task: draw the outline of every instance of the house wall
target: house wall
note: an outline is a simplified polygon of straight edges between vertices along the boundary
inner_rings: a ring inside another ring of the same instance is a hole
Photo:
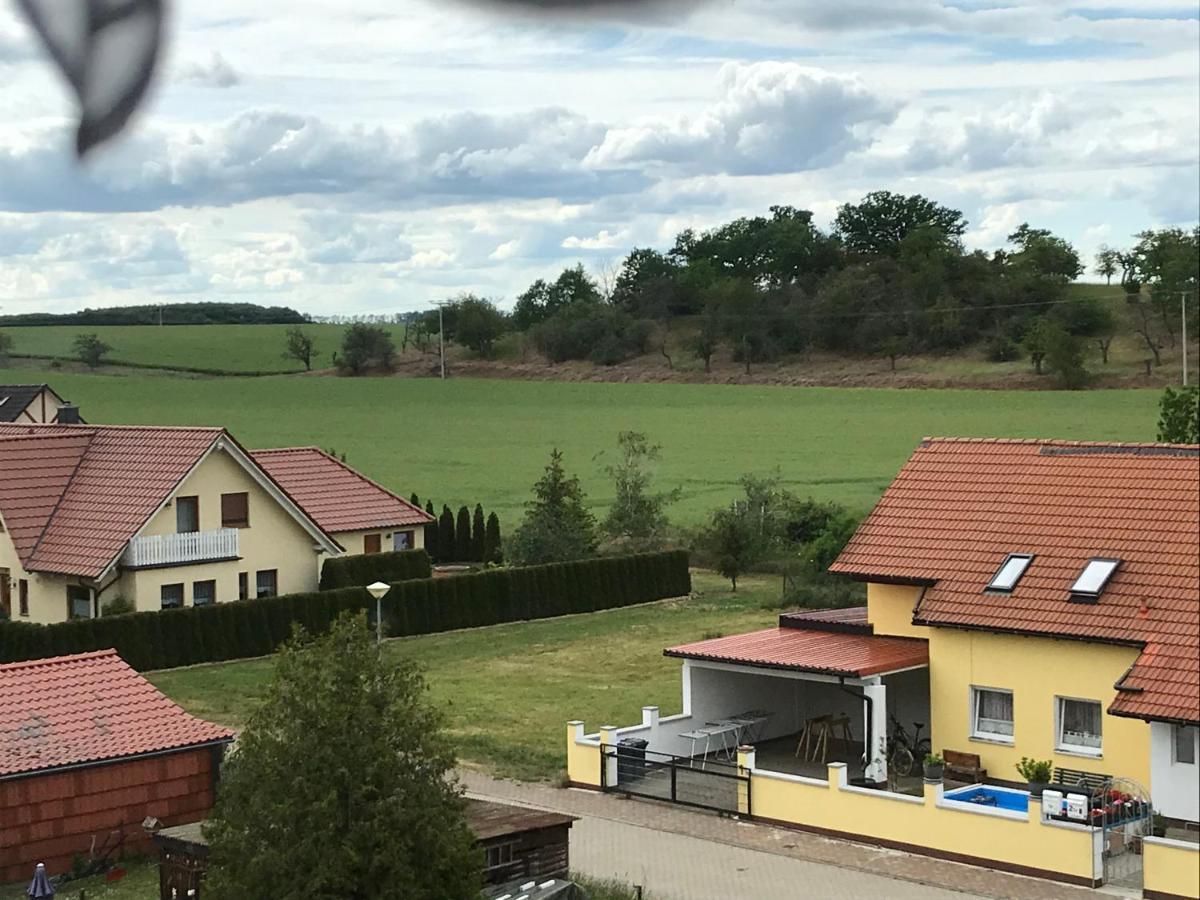
[[[413,549],[425,548],[424,531],[424,525],[391,528],[338,532],[333,533],[333,537],[345,550],[345,555],[357,555],[365,552],[364,543],[365,536],[369,534],[381,534],[381,550],[385,552],[393,550],[393,533],[399,531],[412,531],[414,535]]]
[[[66,404],[62,401],[51,391],[45,388],[32,399],[17,419],[17,424],[28,423],[53,423],[59,409]]]
[[[919,637],[924,638],[928,637],[928,628],[924,626],[916,626],[912,624],[913,612],[923,589],[914,586],[867,583],[868,620],[873,625],[875,634]]]
[[[149,851],[152,843],[140,825],[147,816],[155,816],[165,827],[203,820],[213,805],[213,772],[218,759],[212,748],[199,748],[143,759],[83,767],[70,771],[0,780],[0,884],[29,878],[37,862],[44,862],[51,876],[69,870],[73,854],[87,854],[94,838],[99,848],[116,833],[124,834],[124,849]]]
[[[13,620],[41,624],[50,624],[67,619],[67,585],[72,584],[87,584],[87,580],[76,577],[56,576],[43,573],[29,573],[24,570],[9,533],[5,530],[0,530],[0,570],[7,569],[11,585],[11,611]],[[23,579],[29,584],[29,615],[23,618],[19,611],[19,582]]]
[[[932,740],[935,751],[947,749],[978,754],[992,778],[1020,781],[1015,766],[1023,756],[1051,760],[1056,767],[1110,774],[1150,785],[1150,736],[1147,722],[1102,714],[1102,754],[1095,757],[1056,750],[1056,696],[1095,700],[1106,710],[1114,696],[1113,687],[1139,655],[1136,648],[1036,637],[1025,637],[939,628],[926,628],[930,652],[930,693],[932,716]],[[1011,690],[1013,694],[1014,736],[1011,745],[972,737],[971,686]]]
[[[1167,817],[1192,822],[1200,821],[1200,729],[1192,729],[1194,749],[1193,759],[1197,761],[1191,764],[1174,762],[1173,727],[1166,723],[1154,722],[1149,724],[1150,732],[1150,789],[1152,801],[1156,811]]]
[[[217,450],[212,453],[186,478],[172,495],[172,502],[153,516],[141,533],[145,536],[176,533],[175,497],[199,496],[200,529],[204,531],[221,528],[220,498],[222,493],[248,492],[249,526],[238,530],[241,560],[184,565],[157,569],[125,570],[120,585],[105,592],[105,600],[119,594],[132,601],[139,611],[161,609],[161,585],[181,582],[185,583],[185,605],[191,605],[193,582],[205,580],[216,580],[218,602],[238,599],[238,572],[248,572],[250,595],[255,595],[255,573],[259,570],[277,569],[278,593],[283,594],[316,590],[322,556],[310,535],[236,462],[225,451]]]

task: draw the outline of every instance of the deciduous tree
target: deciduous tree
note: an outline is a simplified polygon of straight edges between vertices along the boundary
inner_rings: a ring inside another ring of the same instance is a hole
[[[86,365],[90,368],[97,368],[101,363],[103,359],[113,348],[108,344],[101,340],[96,333],[78,334],[74,339],[72,346],[76,356]]]
[[[310,371],[315,354],[314,347],[314,341],[311,335],[300,327],[292,327],[286,333],[283,358],[296,360],[305,366],[306,371]]]
[[[967,224],[960,211],[943,206],[920,195],[905,195],[884,191],[876,191],[866,195],[858,204],[846,204],[839,208],[834,225],[836,234],[849,252],[869,256],[877,255],[896,256],[904,239],[915,230],[922,228],[934,228],[954,242],[964,234]]]
[[[1178,388],[1167,387],[1160,399],[1160,410],[1157,439],[1162,442],[1192,444],[1200,443],[1200,387],[1194,386]]]
[[[661,446],[649,442],[645,434],[626,430],[618,435],[618,461],[605,467],[606,474],[613,480],[615,497],[603,524],[603,529],[608,536],[615,539],[635,539],[645,544],[660,537],[667,526],[666,507],[678,499],[680,491],[656,492],[652,490],[652,467],[661,457]]]
[[[373,368],[390,369],[395,353],[395,345],[390,332],[381,326],[362,323],[355,323],[348,327],[343,337],[342,350],[340,361],[343,368],[353,375],[361,375]]]
[[[738,579],[763,557],[766,546],[761,529],[749,504],[736,502],[733,506],[716,509],[701,536],[701,544],[713,558],[716,571],[731,581],[732,590],[736,592]]]

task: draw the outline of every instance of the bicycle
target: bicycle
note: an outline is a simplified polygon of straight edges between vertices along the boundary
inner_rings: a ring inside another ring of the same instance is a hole
[[[929,738],[920,736],[925,723],[914,722],[914,732],[911,737],[908,732],[895,716],[890,716],[892,732],[889,740],[887,754],[890,775],[899,778],[908,777],[913,771],[919,758],[923,764],[924,757],[931,751],[931,742]]]

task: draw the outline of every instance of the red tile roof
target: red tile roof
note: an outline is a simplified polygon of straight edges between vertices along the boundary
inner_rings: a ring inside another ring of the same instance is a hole
[[[0,514],[10,525],[23,567],[30,570],[97,578],[121,553],[130,539],[225,431],[219,428],[185,428],[114,426],[0,425]]]
[[[930,583],[914,615],[916,623],[1095,640],[1145,647],[1110,706],[1112,714],[1172,721],[1200,722],[1200,449],[1194,445],[1110,444],[1049,441],[928,439],[920,445],[830,570],[862,578]],[[1069,587],[1092,557],[1116,557],[1123,561],[1095,604],[1069,602]],[[1035,557],[1011,593],[986,592],[986,586],[1009,553],[1030,553]]]
[[[252,456],[306,511],[326,531],[331,533],[425,524],[434,520],[426,512],[315,447],[252,450]]]
[[[705,640],[665,649],[665,656],[725,662],[761,667],[784,669],[847,677],[863,677],[928,665],[928,645],[923,639],[834,632],[793,627],[779,627],[749,633]]]
[[[113,649],[0,666],[0,778],[82,763],[103,761],[233,739],[233,731],[189,715],[126,664]]]

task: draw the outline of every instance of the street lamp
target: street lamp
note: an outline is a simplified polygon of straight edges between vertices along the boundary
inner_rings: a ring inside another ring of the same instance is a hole
[[[387,594],[391,587],[386,583],[377,581],[367,586],[366,590],[376,600],[376,621],[377,643],[381,643],[382,639],[382,626],[381,603],[383,597]]]

